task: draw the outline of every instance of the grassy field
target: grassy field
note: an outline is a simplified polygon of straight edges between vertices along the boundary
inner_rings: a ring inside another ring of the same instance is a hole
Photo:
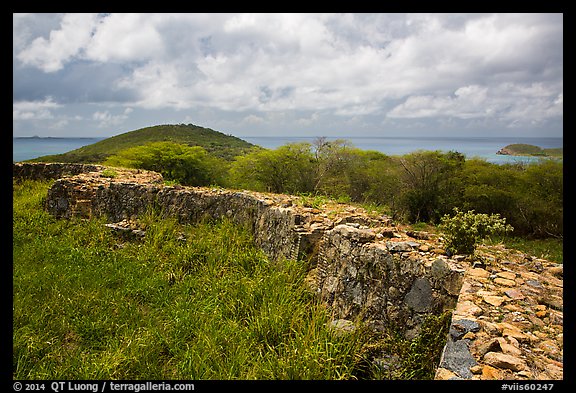
[[[13,185],[13,379],[173,379],[188,380],[211,379],[432,379],[447,335],[450,313],[429,317],[422,327],[422,334],[413,340],[404,339],[392,326],[388,331],[376,333],[359,324],[354,332],[341,334],[326,327],[331,319],[327,309],[317,301],[305,284],[305,263],[289,260],[271,263],[255,245],[248,231],[225,221],[192,225],[182,225],[151,212],[139,219],[147,233],[140,239],[124,239],[104,226],[104,220],[56,220],[41,207],[51,182],[25,181]],[[384,368],[371,360],[383,354],[393,361]]]
[[[316,302],[305,286],[303,264],[293,261],[272,263],[255,247],[246,231],[227,222],[182,226],[171,220],[160,220],[153,214],[142,217],[147,235],[141,240],[125,241],[106,229],[100,220],[80,221],[55,220],[41,209],[41,204],[49,183],[25,182],[14,186],[13,288],[13,375],[15,379],[354,379],[360,359],[358,355],[367,337],[360,328],[355,334],[336,335],[326,327],[329,317],[325,308]]]
[[[563,263],[563,239],[550,238],[546,239],[534,239],[528,240],[520,237],[502,236],[501,237],[495,236],[492,240],[488,239],[485,244],[489,245],[503,243],[508,248],[517,250],[528,254],[528,255],[558,263]]]

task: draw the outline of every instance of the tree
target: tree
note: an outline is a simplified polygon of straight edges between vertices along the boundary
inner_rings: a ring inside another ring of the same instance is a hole
[[[495,164],[478,159],[467,160],[461,175],[464,186],[462,202],[463,209],[471,209],[481,213],[498,213],[509,218],[509,214],[515,207],[515,198],[513,190],[517,189],[519,180],[519,168]]]
[[[506,218],[515,229],[515,234],[539,237],[561,237],[563,233],[563,165],[560,161],[544,159],[537,162],[526,164],[510,164],[502,165],[492,164],[479,160],[468,160],[462,173],[462,179],[464,186],[462,205],[463,209],[471,209],[483,213],[497,213]]]
[[[456,174],[461,171],[465,160],[463,155],[457,152],[443,153],[439,151],[418,151],[403,156],[398,160],[401,167],[399,178],[401,184],[400,206],[405,212],[409,221],[416,222],[434,222],[452,207],[460,197],[462,187],[458,184]]]
[[[556,160],[544,159],[539,162],[528,165],[521,175],[522,186],[518,190],[517,203],[518,225],[523,225],[527,234],[537,237],[563,237],[563,163]]]
[[[279,193],[293,193],[312,192],[314,185],[313,157],[310,143],[293,143],[285,145],[273,150],[263,150],[255,151],[244,156],[237,157],[230,170],[229,183],[239,187],[243,187],[255,190]]]
[[[314,140],[312,147],[314,151],[314,192],[332,195],[336,195],[346,191],[341,188],[346,188],[344,184],[346,183],[346,170],[350,161],[351,145],[347,141],[339,139],[334,141],[329,141],[324,137],[320,137]]]
[[[210,155],[205,149],[199,146],[190,146],[173,142],[153,142],[148,144],[129,148],[121,151],[107,159],[105,165],[127,167],[151,170],[161,173],[166,180],[172,180],[184,185],[201,186],[220,183],[225,169],[225,164],[222,160]]]

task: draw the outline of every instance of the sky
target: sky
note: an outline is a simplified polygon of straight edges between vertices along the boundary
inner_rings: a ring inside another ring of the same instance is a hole
[[[242,14],[169,14],[163,13],[107,14],[13,14],[13,136],[109,137],[140,128],[162,124],[194,124],[240,137],[261,136],[464,136],[561,137],[563,133],[563,13],[454,14],[431,13],[419,14],[310,14],[306,13]]]

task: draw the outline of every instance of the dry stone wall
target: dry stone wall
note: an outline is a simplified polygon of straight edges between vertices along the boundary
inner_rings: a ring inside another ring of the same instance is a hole
[[[47,179],[58,179],[67,176],[73,176],[82,173],[94,171],[101,171],[105,168],[99,165],[85,164],[57,163],[13,163],[13,178],[18,179],[44,180]]]
[[[162,185],[147,172],[124,171],[112,178],[104,176],[102,170],[98,170],[56,180],[49,190],[46,202],[47,210],[58,218],[105,216],[111,223],[135,219],[152,206],[166,216],[175,217],[182,223],[197,222],[201,220],[227,218],[251,228],[256,243],[271,259],[286,258],[298,258],[308,261],[310,272],[308,281],[333,312],[336,319],[354,320],[359,317],[370,322],[376,328],[383,328],[391,323],[404,329],[407,336],[412,337],[417,334],[420,325],[426,315],[454,308],[465,271],[446,259],[438,258],[431,262],[421,257],[417,249],[420,244],[414,241],[387,241],[381,232],[384,227],[391,233],[391,221],[388,217],[368,218],[354,208],[346,207],[330,216],[318,209],[311,209],[296,204],[296,197],[221,189],[169,186]],[[370,228],[366,224],[379,226]]]
[[[129,230],[130,224],[151,207],[184,223],[191,223],[206,219],[228,218],[251,229],[256,243],[271,259],[298,258],[309,264],[307,282],[333,313],[334,326],[348,329],[358,317],[378,330],[392,324],[402,329],[407,338],[416,337],[427,315],[453,310],[450,331],[435,379],[563,379],[562,266],[522,254],[518,257],[488,255],[489,265],[473,266],[461,256],[448,257],[437,238],[430,234],[401,230],[386,216],[375,217],[356,207],[339,204],[326,205],[321,209],[310,207],[294,196],[231,190],[163,185],[161,176],[153,172],[115,168],[106,172],[103,166],[75,166],[71,164],[16,164],[13,177],[56,178],[47,195],[46,208],[54,216],[60,218],[105,216],[112,227]]]
[[[411,338],[416,336],[425,317],[430,314],[439,314],[445,311],[454,309],[464,276],[464,270],[453,261],[437,256],[431,259],[423,256],[419,250],[421,243],[398,238],[394,241],[385,239],[374,229],[355,227],[348,224],[341,224],[327,231],[322,239],[321,252],[316,270],[317,284],[321,299],[343,319],[353,319],[360,315],[364,321],[380,330],[390,324],[403,327],[406,337]]]

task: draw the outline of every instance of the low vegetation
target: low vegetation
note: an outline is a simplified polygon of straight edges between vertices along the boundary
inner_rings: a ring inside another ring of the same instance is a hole
[[[47,190],[47,183],[26,182],[14,188],[14,270],[13,371],[16,379],[354,379],[354,368],[362,341],[358,333],[339,337],[327,328],[328,316],[326,310],[315,301],[304,285],[304,264],[288,260],[272,264],[253,246],[247,231],[228,222],[206,223],[195,226],[180,226],[172,220],[161,220],[152,213],[141,219],[147,234],[143,240],[126,241],[107,231],[99,220],[79,221],[55,220],[41,209],[41,201]]]
[[[145,169],[155,171],[162,174],[165,179],[182,184],[198,186],[204,186],[216,183],[222,183],[225,168],[223,159],[210,155],[206,150],[199,146],[189,146],[173,142],[152,142],[145,145],[136,146],[123,150],[107,159],[103,164],[118,167],[124,167]]]
[[[329,141],[325,138],[318,138],[312,143],[290,143],[275,149],[263,149],[231,136],[203,127],[181,124],[156,126],[124,133],[61,155],[39,158],[33,161],[94,162],[160,171],[167,181],[184,185],[207,185],[250,190],[318,196],[354,203],[368,204],[392,215],[395,220],[407,223],[423,222],[435,225],[447,214],[452,214],[454,208],[484,214],[498,214],[514,228],[513,236],[534,239],[556,239],[560,241],[563,237],[563,160],[544,158],[534,162],[520,162],[498,165],[479,159],[468,159],[459,152],[417,151],[401,156],[388,156],[380,152],[358,149],[346,140]],[[510,145],[520,151],[541,149],[535,146]]]
[[[20,379],[432,379],[447,332],[450,314],[431,317],[423,326],[421,336],[407,341],[394,329],[376,334],[359,325],[353,333],[338,334],[327,327],[330,317],[304,284],[305,264],[289,260],[272,263],[254,246],[248,231],[225,221],[183,225],[150,212],[139,220],[147,233],[143,239],[125,239],[104,228],[102,220],[54,220],[42,207],[50,182],[24,181],[13,184],[13,378]],[[330,201],[359,204],[376,213],[392,215],[396,220],[443,234],[452,253],[472,253],[479,242],[501,244],[562,264],[563,214],[563,161],[543,159],[536,162],[495,165],[479,159],[467,159],[458,152],[418,151],[402,156],[390,156],[377,152],[357,149],[344,140],[288,144],[275,149],[261,149],[242,141],[199,126],[156,126],[128,133],[53,158],[56,162],[94,162],[159,171],[170,184],[218,186],[301,195],[300,204],[318,209]],[[115,170],[107,169],[103,175],[114,179]],[[182,141],[194,134],[195,141]]]
[[[490,235],[497,234],[504,234],[513,230],[512,226],[506,224],[506,220],[501,218],[496,214],[489,215],[485,214],[477,214],[473,211],[463,212],[455,208],[453,216],[445,215],[441,220],[440,228],[444,234],[444,239],[446,250],[452,254],[461,254],[468,255],[473,254],[476,249],[476,245]]]
[[[443,217],[457,208],[463,211],[473,210],[480,214],[500,214],[514,229],[513,235],[539,239],[550,238],[563,239],[563,162],[545,159],[536,162],[497,165],[478,159],[467,159],[459,152],[419,151],[401,156],[388,156],[379,152],[356,149],[345,141],[326,141],[321,139],[313,144],[305,143],[288,144],[275,149],[259,149],[237,157],[230,162],[214,157],[200,147],[191,147],[171,142],[157,142],[124,150],[108,158],[107,164],[160,171],[167,180],[186,185],[215,185],[232,188],[322,197],[372,206],[388,212],[398,221],[409,223],[423,222],[438,225]]]

